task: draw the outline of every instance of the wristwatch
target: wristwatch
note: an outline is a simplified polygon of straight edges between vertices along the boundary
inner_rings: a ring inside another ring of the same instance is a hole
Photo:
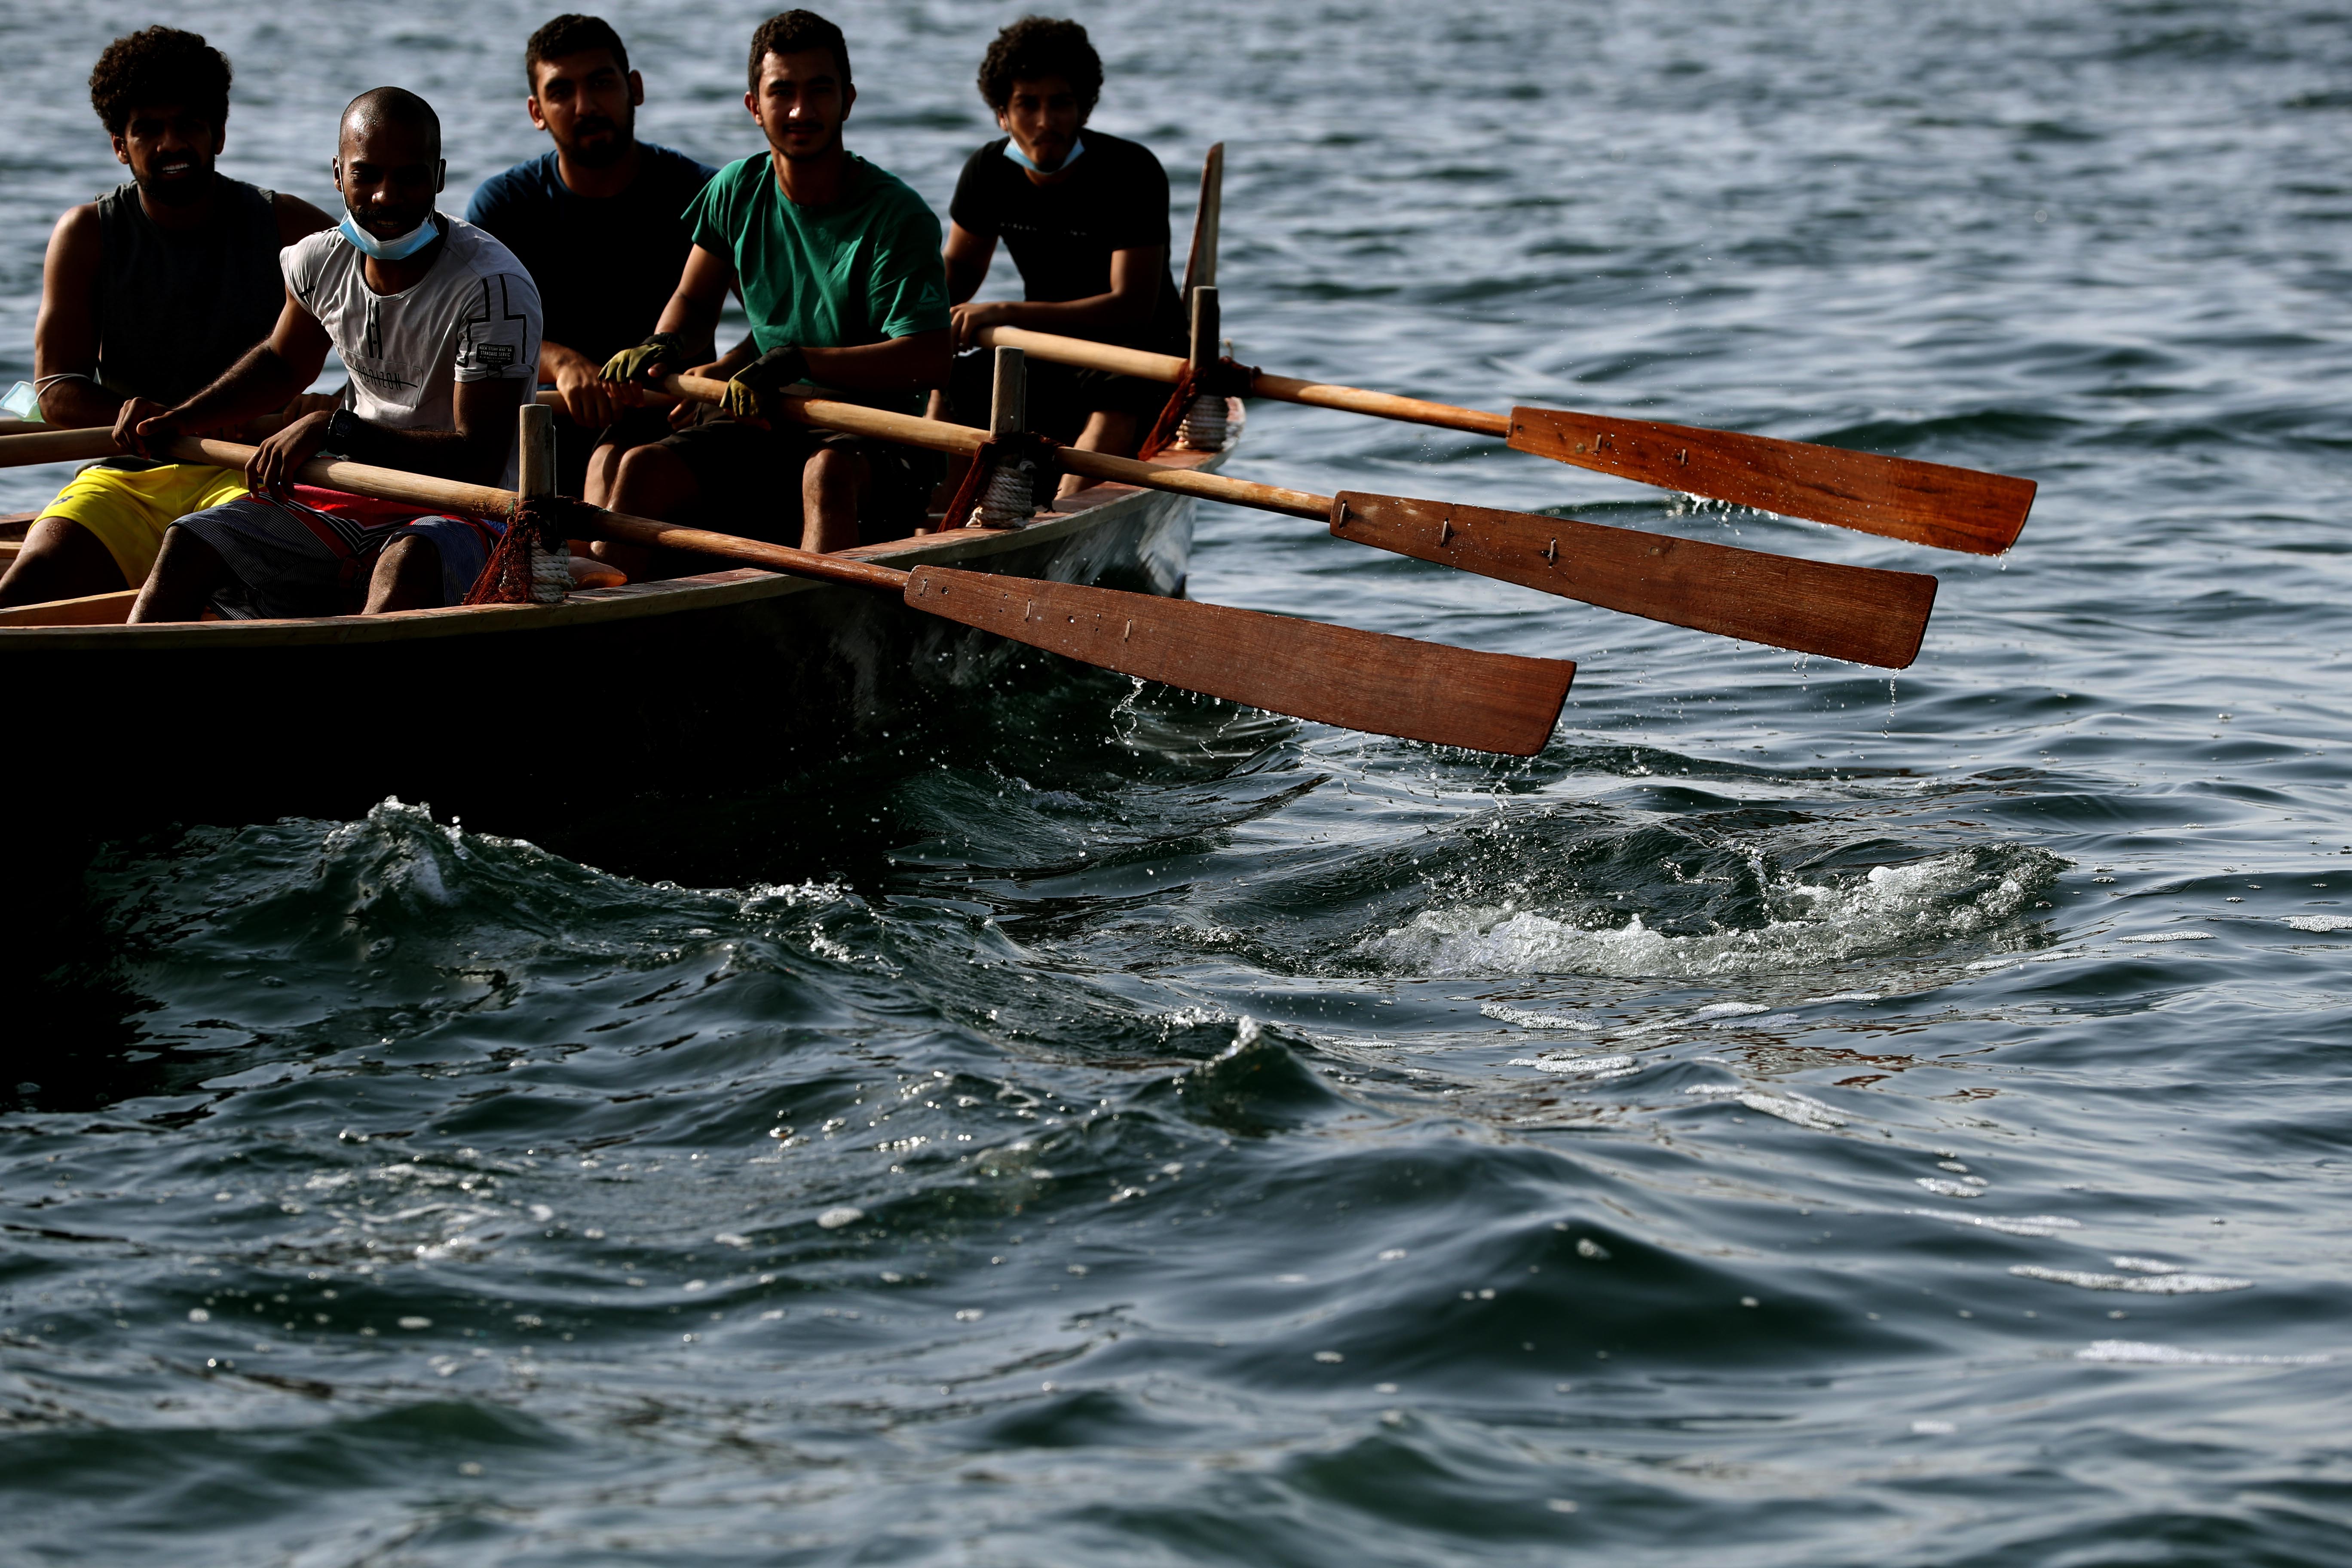
[[[326,429],[326,447],[352,459],[365,461],[374,446],[375,427],[348,408],[338,408],[331,416]]]

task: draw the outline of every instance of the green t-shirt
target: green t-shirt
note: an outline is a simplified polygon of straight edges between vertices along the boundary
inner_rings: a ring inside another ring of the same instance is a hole
[[[685,216],[697,245],[732,260],[755,342],[762,352],[782,345],[848,348],[946,328],[950,323],[940,225],[922,199],[902,181],[854,154],[849,154],[845,196],[835,205],[818,209],[794,203],[779,191],[767,153],[730,163],[705,185]],[[907,411],[919,412],[921,399],[904,399]]]

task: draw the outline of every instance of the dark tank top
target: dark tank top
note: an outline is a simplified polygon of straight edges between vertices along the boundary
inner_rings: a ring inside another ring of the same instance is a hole
[[[116,395],[143,396],[172,407],[208,384],[272,331],[284,300],[273,193],[220,175],[215,216],[204,228],[185,233],[162,230],[144,213],[135,184],[126,184],[98,200],[102,250],[97,300],[100,383]]]

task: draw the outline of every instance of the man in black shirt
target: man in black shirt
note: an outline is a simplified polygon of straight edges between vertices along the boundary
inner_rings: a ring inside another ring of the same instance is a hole
[[[529,269],[540,290],[545,317],[541,371],[555,386],[569,419],[558,423],[562,489],[604,503],[620,450],[668,435],[667,420],[636,389],[598,377],[605,360],[652,332],[694,243],[684,213],[716,171],[680,153],[635,138],[634,119],[645,92],[617,33],[601,18],[568,13],[542,26],[526,44],[529,118],[555,142],[553,150],[488,179],[475,194],[465,216],[503,242]]]
[[[978,149],[966,163],[953,197],[945,253],[957,347],[966,350],[984,327],[1013,326],[1168,353],[1184,353],[1187,329],[1169,266],[1169,183],[1159,160],[1142,145],[1085,128],[1102,87],[1102,66],[1081,25],[1031,16],[1000,32],[979,71],[979,88],[1006,135]],[[1030,427],[1085,449],[1131,456],[1169,394],[1166,387],[1131,378],[1032,362],[1027,381]],[[954,417],[967,424],[985,424],[990,385],[989,355],[972,352],[957,360],[946,400]],[[1024,300],[973,302],[1002,237],[1025,284]]]

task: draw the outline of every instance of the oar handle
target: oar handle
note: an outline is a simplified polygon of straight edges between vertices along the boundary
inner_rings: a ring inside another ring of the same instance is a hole
[[[612,512],[583,504],[581,510],[601,535],[651,546],[717,556],[787,574],[898,593],[903,591],[909,574],[878,564]],[[501,517],[510,514],[517,495],[506,489],[347,461],[313,458],[297,470],[296,479],[319,487],[473,515]],[[210,438],[183,437],[168,443],[167,454],[177,460],[242,470],[257,448],[249,446]]]
[[[0,435],[0,467],[29,466],[43,463],[84,460],[117,455],[121,450],[110,427],[98,426],[55,429],[35,426],[21,432]]]
[[[1065,470],[1091,478],[1322,521],[1331,516],[1330,497],[1063,447],[1056,456]],[[971,455],[987,439],[985,431],[830,399],[787,395],[781,399],[783,416],[807,425],[954,455]],[[672,375],[660,378],[659,387],[683,398],[715,404],[728,384],[710,378]]]
[[[1254,374],[1247,395],[1501,437],[1509,436],[1512,425],[1507,416],[1338,384],[1259,373]],[[997,327],[982,330],[977,340],[986,346],[1015,346],[1044,361],[1168,384],[1175,384],[1186,363],[1183,358],[1016,328]]]

